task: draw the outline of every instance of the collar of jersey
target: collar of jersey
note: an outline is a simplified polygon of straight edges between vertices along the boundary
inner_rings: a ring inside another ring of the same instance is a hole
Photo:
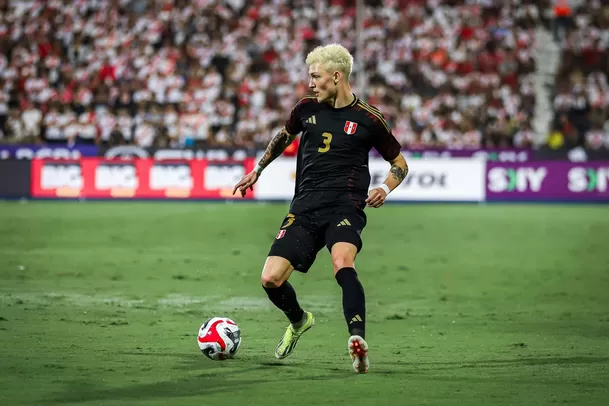
[[[352,107],[356,105],[358,101],[358,97],[354,94],[352,93],[353,97],[354,95],[354,100],[349,104],[343,107],[337,108],[330,106],[333,109],[338,111],[341,110]]]

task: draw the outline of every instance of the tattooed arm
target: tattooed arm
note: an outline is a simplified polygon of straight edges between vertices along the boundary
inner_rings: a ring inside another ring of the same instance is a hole
[[[267,147],[263,156],[258,163],[256,170],[258,174],[265,168],[275,159],[282,154],[285,149],[292,143],[296,136],[291,134],[283,127],[272,139]]]
[[[281,155],[286,148],[292,143],[296,136],[289,133],[284,126],[273,138],[267,147],[263,156],[254,170],[242,177],[242,179],[234,186],[233,195],[239,190],[243,198],[246,194],[248,188],[253,191],[253,186],[257,181],[263,169],[269,165],[274,159]]]
[[[391,191],[400,185],[407,175],[408,173],[408,166],[404,156],[400,153],[396,158],[390,161],[391,165],[390,172],[388,176],[381,187],[378,187],[371,190],[366,203],[372,207],[379,207],[383,205],[389,191]]]
[[[404,156],[400,153],[395,159],[390,162],[391,163],[390,174],[386,179],[384,183],[389,187],[390,191],[398,187],[405,178],[408,173],[408,166]]]

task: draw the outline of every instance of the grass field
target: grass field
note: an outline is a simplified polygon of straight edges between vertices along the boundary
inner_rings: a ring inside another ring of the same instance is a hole
[[[304,336],[290,358],[278,363],[272,352],[287,323],[283,315],[269,304],[259,278],[263,262],[288,205],[284,204],[41,202],[0,202],[0,405],[8,405],[336,405],[484,405],[607,404],[609,390],[609,206],[479,205],[391,205],[369,213],[364,249],[356,265],[367,292],[371,373],[359,376],[352,373],[346,349],[348,335],[341,307],[341,292],[333,277],[329,254],[324,250],[308,275],[295,274],[292,278],[302,305],[316,314],[317,325]],[[244,341],[236,359],[224,362],[209,361],[198,350],[195,336],[202,321],[217,314],[232,317],[241,327]]]

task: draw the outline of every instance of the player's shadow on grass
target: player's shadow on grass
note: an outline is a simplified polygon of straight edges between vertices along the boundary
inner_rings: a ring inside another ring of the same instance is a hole
[[[238,355],[236,359],[220,363],[208,359],[202,356],[198,356],[192,353],[159,353],[129,352],[122,352],[118,354],[124,356],[147,357],[165,357],[179,359],[184,362],[174,365],[174,369],[181,370],[187,370],[191,371],[201,369],[209,369],[210,365],[213,369],[215,366],[226,365],[236,362],[244,361],[250,364],[258,364],[265,367],[282,367],[298,365],[300,363],[290,360],[287,362],[278,361],[266,355],[244,356]]]
[[[223,362],[212,361],[204,357],[195,356],[191,353],[143,353],[121,352],[121,356],[140,356],[169,357],[181,360],[172,367],[176,370],[195,371],[200,370],[204,371],[212,369],[227,367],[236,363],[252,365],[258,365],[263,369],[281,369],[282,373],[291,373],[297,370],[290,371],[290,369],[306,368],[310,365],[309,361],[292,358],[281,360],[275,359],[272,354],[263,353],[244,355],[237,355],[236,359]],[[346,356],[340,364],[341,366],[337,368],[337,360],[333,359],[325,361],[321,360],[316,360],[316,369],[323,370],[333,373],[344,373],[349,376],[352,373],[349,365],[350,361]],[[391,365],[396,365],[404,367],[409,367],[410,369],[401,368],[383,369],[381,365],[373,370],[377,374],[391,375],[404,374],[411,374],[417,372],[411,367],[413,366],[405,361],[400,363],[391,363]],[[318,377],[311,376],[306,379],[316,380]]]
[[[229,379],[223,374],[205,374],[199,376],[189,377],[185,379],[159,382],[147,384],[138,384],[117,388],[106,388],[100,387],[88,381],[74,382],[67,387],[64,393],[44,403],[53,404],[87,402],[99,402],[122,401],[128,402],[150,399],[187,397],[201,395],[206,395],[218,392],[227,391],[267,382],[267,379]],[[256,373],[260,368],[255,367],[243,369],[242,373]],[[231,375],[237,375],[236,371],[232,371]],[[174,404],[169,399],[168,404]]]
[[[265,383],[285,383],[290,381],[343,379],[353,374],[347,369],[341,370],[321,367],[313,375],[305,368],[308,364],[301,362],[280,363],[270,360],[266,357],[244,357],[240,360],[247,362],[216,362],[206,359],[202,362],[194,362],[194,371],[202,370],[196,376],[192,376],[181,379],[145,384],[138,384],[117,388],[103,388],[90,381],[76,381],[68,385],[64,393],[46,401],[41,401],[40,404],[54,404],[84,402],[137,401],[149,399],[167,398],[169,403],[173,404],[171,398],[187,397],[233,391],[237,389],[244,389]],[[185,354],[172,354],[181,359],[186,359]],[[277,367],[287,367],[281,370],[281,374],[277,373]],[[181,365],[176,369],[185,369],[186,365]]]

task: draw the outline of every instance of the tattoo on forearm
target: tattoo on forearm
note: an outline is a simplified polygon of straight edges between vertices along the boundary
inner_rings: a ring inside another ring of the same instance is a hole
[[[394,180],[395,180],[401,183],[404,179],[407,173],[408,169],[407,167],[403,169],[397,165],[393,164],[391,167],[390,172],[392,175]]]
[[[286,148],[291,144],[295,137],[288,133],[288,131],[283,127],[281,131],[274,136],[267,147],[263,156],[260,160],[258,164],[260,167],[265,168],[269,164],[276,158],[281,155]]]

